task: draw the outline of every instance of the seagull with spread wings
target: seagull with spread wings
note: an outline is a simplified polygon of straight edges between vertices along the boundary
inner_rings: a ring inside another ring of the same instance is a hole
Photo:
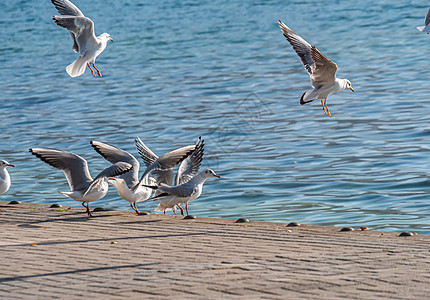
[[[188,202],[189,202],[199,197],[202,193],[203,185],[208,178],[213,177],[221,177],[212,170],[208,169],[197,173],[201,165],[204,153],[204,140],[197,144],[195,151],[186,159],[180,165],[176,175],[174,185],[168,185],[163,183],[153,186],[148,186],[159,191],[159,194],[149,199],[159,203],[159,204],[155,211],[163,212],[172,209],[175,214],[175,206],[178,206],[181,210],[181,214],[184,215],[183,209],[179,204],[186,204],[185,208],[188,216]]]
[[[304,92],[300,99],[300,104],[302,105],[321,98],[321,104],[326,115],[331,117],[326,101],[328,96],[345,89],[349,89],[354,92],[354,91],[349,80],[336,78],[337,66],[336,64],[325,56],[314,46],[312,46],[288,27],[282,22],[278,20],[279,25],[284,35],[300,58],[310,77],[314,90]]]
[[[84,16],[82,12],[72,3],[68,0],[51,0],[61,15],[54,15],[53,18],[56,24],[69,30],[74,43],[72,49],[79,54],[79,58],[71,64],[66,67],[67,73],[72,77],[76,77],[82,75],[85,71],[87,65],[90,69],[93,76],[96,77],[94,70],[90,67],[91,62],[99,77],[102,77],[101,73],[95,65],[95,58],[102,53],[106,47],[108,41],[112,41],[112,39],[108,33],[103,33],[96,37],[94,31],[94,24],[92,20]]]
[[[105,169],[96,176],[94,180],[92,178],[89,172],[87,161],[81,157],[73,153],[50,148],[31,148],[30,152],[37,157],[46,163],[64,172],[71,191],[67,192],[59,192],[62,194],[82,203],[82,204],[86,209],[87,214],[92,217],[89,207],[89,202],[91,202],[103,198],[106,194],[108,190],[108,178],[118,176],[130,171],[133,167],[132,165],[126,162],[118,162]]]
[[[126,162],[132,165],[133,167],[131,171],[119,176],[116,178],[109,178],[108,182],[112,184],[117,190],[120,197],[129,202],[132,209],[138,214],[140,213],[135,203],[146,200],[152,195],[152,189],[149,188],[142,185],[138,185],[138,188],[134,190],[133,187],[137,185],[139,181],[139,171],[140,165],[137,159],[132,155],[126,151],[123,150],[109,144],[97,141],[91,141],[90,143],[97,153],[98,153],[111,163]],[[142,183],[147,184],[152,184],[156,182],[153,178],[149,178],[149,174],[144,177]]]

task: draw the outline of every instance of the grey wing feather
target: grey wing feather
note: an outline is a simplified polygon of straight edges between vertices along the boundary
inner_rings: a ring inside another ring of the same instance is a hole
[[[185,146],[174,150],[167,153],[161,156],[154,162],[146,168],[145,172],[142,175],[139,182],[133,189],[134,191],[138,186],[142,184],[146,176],[148,176],[151,172],[160,170],[162,171],[166,171],[173,168],[180,163],[190,155],[195,149],[196,145],[188,145],[190,146]]]
[[[141,140],[138,136],[135,140],[135,146],[137,149],[146,166],[148,166],[155,162],[158,158],[158,156],[153,153]]]
[[[426,26],[430,24],[430,9],[429,9],[426,15],[425,22],[425,24]]]
[[[51,1],[54,5],[58,11],[61,15],[81,16],[84,16],[84,14],[72,3],[68,0],[51,0]]]
[[[70,32],[71,38],[72,36],[73,44],[72,48],[74,52],[79,53],[79,47],[76,40],[74,33]]]
[[[196,146],[196,148],[193,153],[180,164],[178,171],[175,178],[175,185],[180,185],[186,183],[196,175],[201,165],[204,153],[204,139],[203,141],[200,136]]]
[[[121,175],[131,170],[133,167],[132,165],[126,162],[118,162],[113,164],[109,167],[105,169],[97,175],[95,179],[93,180],[95,181],[99,179],[110,177],[113,177]]]
[[[310,77],[311,77],[312,85],[316,88],[326,84],[332,84],[335,82],[337,69],[337,65],[332,61],[325,56],[313,45],[311,49],[312,57],[315,63],[315,67],[313,72]]]
[[[63,171],[66,177],[71,190],[71,191],[75,191],[84,190],[89,186],[92,181],[88,168],[87,161],[81,157],[77,155],[72,153],[50,148],[31,148],[30,152],[37,157],[48,164],[58,169]]]
[[[93,182],[88,187],[83,195],[84,198],[87,193],[87,192],[91,190],[94,185],[98,184],[99,181],[109,177],[113,177],[121,175],[131,170],[134,167],[130,164],[125,162],[118,162],[114,164],[113,164],[109,167],[105,169],[97,175]]]
[[[94,31],[94,24],[89,18],[82,16],[62,16],[56,15],[52,17],[56,24],[69,30],[73,34],[73,38],[74,44],[73,49],[79,49],[80,56],[84,56],[87,49],[93,47],[98,44]],[[75,45],[76,42],[77,48]],[[90,43],[90,45],[86,44]]]
[[[295,51],[300,58],[305,68],[310,75],[313,73],[314,65],[314,61],[312,57],[311,50],[311,45],[298,35],[281,21],[278,19],[278,23],[285,37],[292,46]]]
[[[163,185],[159,186],[158,190],[162,193],[166,193],[173,196],[180,197],[190,197],[195,191],[198,187],[194,184],[187,183],[177,186],[169,186]]]
[[[136,158],[128,152],[106,143],[95,141],[91,141],[90,143],[96,152],[98,153],[111,163],[114,164],[118,162],[126,162],[132,165],[134,167],[131,171],[124,174],[119,177],[124,179],[127,184],[129,188],[131,188],[138,183],[138,174],[140,165]]]

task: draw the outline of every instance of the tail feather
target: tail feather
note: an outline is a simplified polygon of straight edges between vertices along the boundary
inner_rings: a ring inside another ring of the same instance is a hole
[[[67,73],[72,77],[77,77],[81,75],[85,72],[87,62],[85,58],[81,57],[79,57],[79,58],[69,65],[66,68]]]
[[[428,26],[418,26],[417,29],[422,32],[426,32],[428,35],[430,32],[430,26],[426,25]]]
[[[303,105],[305,104],[313,101],[317,99],[315,98],[314,98],[310,95],[312,92],[307,91],[303,93],[300,99],[300,104]]]

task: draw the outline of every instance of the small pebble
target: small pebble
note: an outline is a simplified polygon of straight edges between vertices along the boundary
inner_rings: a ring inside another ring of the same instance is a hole
[[[403,232],[399,234],[400,237],[405,236],[405,237],[408,236],[413,236],[413,233],[409,232]]]
[[[192,215],[188,215],[183,218],[185,219],[196,219],[196,216]]]
[[[111,244],[117,244],[119,243],[115,241],[111,241]]]
[[[300,226],[302,225],[297,222],[291,222],[287,225],[285,226],[290,227],[295,227]]]
[[[61,204],[55,203],[51,205],[50,208],[60,208],[63,206]]]
[[[361,231],[364,231],[369,230],[367,227],[360,227]]]
[[[36,244],[31,244],[32,247],[36,247],[38,245]]]
[[[139,212],[138,215],[149,215],[150,213],[146,211],[141,211],[143,212]]]
[[[293,231],[291,230],[287,230],[288,233],[291,233]]]
[[[21,202],[17,200],[13,200],[8,203],[14,205],[17,204],[21,204]]]
[[[105,211],[105,209],[101,207],[97,207],[93,209],[93,212],[98,212]]]
[[[235,223],[247,223],[250,221],[246,218],[240,218],[236,220]]]
[[[340,230],[341,232],[350,231],[354,231],[354,228],[350,227],[345,227]]]

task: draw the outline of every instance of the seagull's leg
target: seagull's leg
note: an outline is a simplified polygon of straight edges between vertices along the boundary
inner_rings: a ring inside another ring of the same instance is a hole
[[[184,211],[182,207],[178,204],[177,205],[181,210],[181,215],[184,216]]]
[[[326,102],[326,98],[324,101],[324,104],[326,108],[327,113],[326,113],[330,118],[331,116],[331,115],[328,108]]]
[[[186,203],[186,211],[187,215],[189,215],[188,208],[188,203]]]
[[[136,205],[134,201],[133,203],[130,203],[131,208],[138,214],[139,214],[139,211],[138,211],[136,206],[134,205]]]
[[[172,208],[174,215],[176,215],[175,208],[175,207]]]
[[[139,214],[140,213],[137,207],[137,203],[135,201],[134,203],[134,207],[137,214]]]
[[[321,99],[321,103],[325,114],[327,115],[327,112],[326,112],[324,104],[323,99]]]
[[[164,210],[164,215],[166,211],[167,210]]]
[[[96,76],[93,70],[90,65],[90,63],[87,63],[87,64],[91,71],[93,76],[96,77]]]
[[[89,208],[89,204],[88,202],[86,206],[85,207],[85,202],[82,202],[82,207],[83,205],[86,209],[86,213],[91,217],[93,217],[93,216],[90,211]]]
[[[94,68],[96,69],[98,76],[102,77],[101,73],[97,67],[96,67],[94,62],[92,63]]]

